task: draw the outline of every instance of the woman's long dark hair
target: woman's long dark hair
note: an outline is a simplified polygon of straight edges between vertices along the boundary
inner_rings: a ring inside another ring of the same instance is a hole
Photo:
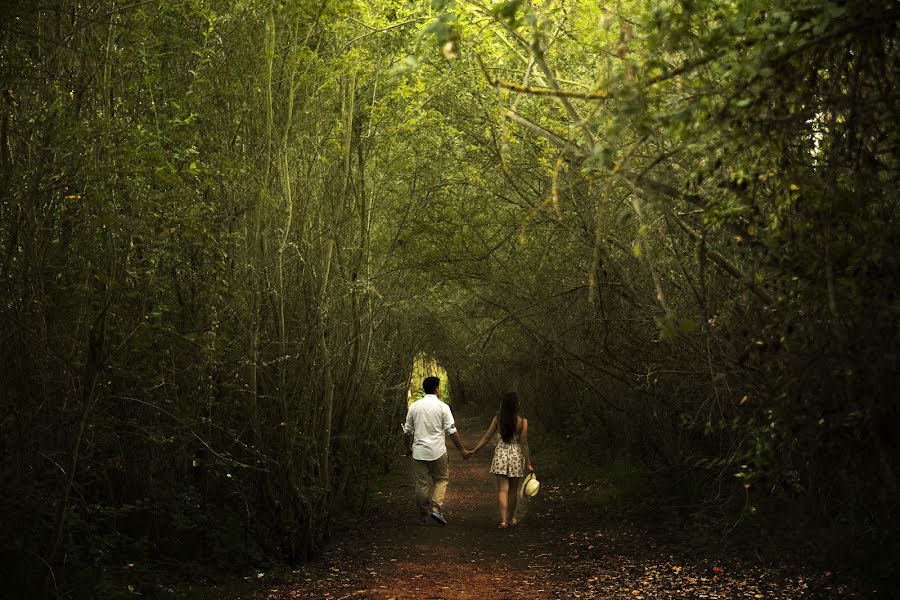
[[[500,434],[503,441],[507,443],[511,442],[516,431],[519,404],[516,392],[508,392],[503,396],[498,421]]]

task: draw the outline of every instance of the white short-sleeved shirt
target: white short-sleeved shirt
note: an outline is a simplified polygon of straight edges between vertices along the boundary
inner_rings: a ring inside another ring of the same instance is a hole
[[[438,459],[446,453],[445,433],[451,435],[457,431],[450,408],[434,394],[428,394],[414,402],[409,408],[403,429],[404,433],[412,435],[412,455],[414,459],[430,461]]]

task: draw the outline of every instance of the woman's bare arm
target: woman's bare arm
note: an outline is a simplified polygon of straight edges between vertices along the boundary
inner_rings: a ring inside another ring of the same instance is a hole
[[[497,417],[495,416],[492,420],[486,432],[476,447],[472,450],[473,454],[478,452],[482,447],[486,445],[497,431]]]
[[[527,419],[523,419],[522,430],[520,436],[520,445],[523,451],[526,462],[529,470],[534,470],[534,468],[531,459],[527,433],[528,429],[528,424]]]

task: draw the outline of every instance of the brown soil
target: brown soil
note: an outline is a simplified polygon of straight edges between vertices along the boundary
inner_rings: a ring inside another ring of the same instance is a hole
[[[444,512],[450,524],[417,525],[408,459],[398,458],[398,468],[381,480],[364,520],[347,532],[337,535],[321,558],[276,582],[261,574],[244,593],[205,590],[209,597],[276,600],[294,598],[408,600],[578,598],[808,598],[870,596],[836,583],[831,572],[724,556],[705,556],[702,551],[683,549],[673,542],[628,523],[590,500],[590,489],[603,483],[579,484],[556,475],[552,466],[538,465],[543,487],[539,495],[520,504],[520,526],[504,530],[498,529],[495,483],[488,470],[493,448],[489,446],[468,462],[451,449],[450,483]],[[487,424],[461,418],[460,433],[471,448]]]

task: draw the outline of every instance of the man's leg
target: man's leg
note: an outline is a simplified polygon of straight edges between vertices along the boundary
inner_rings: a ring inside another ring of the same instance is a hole
[[[424,461],[413,459],[412,466],[415,483],[415,494],[419,517],[425,517],[431,512],[432,478],[430,472],[429,461]]]
[[[434,509],[442,518],[434,517],[439,521],[445,524],[445,520],[442,517],[442,511],[447,488],[449,483],[449,464],[448,455],[445,453],[442,457],[429,463],[429,468],[431,477],[434,483],[431,500]]]

